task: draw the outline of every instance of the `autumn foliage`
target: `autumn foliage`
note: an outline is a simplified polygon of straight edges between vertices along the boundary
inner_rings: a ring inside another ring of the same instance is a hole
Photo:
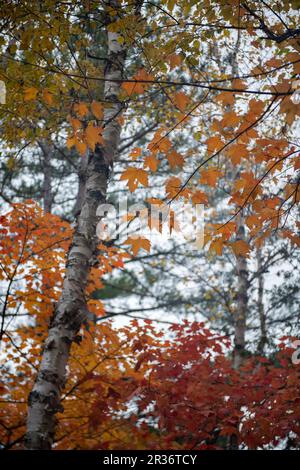
[[[292,338],[283,338],[278,353],[268,358],[259,356],[249,357],[238,371],[232,368],[230,338],[211,331],[202,323],[184,321],[180,326],[175,324],[165,331],[158,330],[151,320],[142,321],[132,320],[129,325],[115,330],[110,322],[104,319],[101,301],[91,299],[89,307],[98,317],[97,326],[92,322],[85,326],[72,350],[69,376],[62,402],[64,412],[60,415],[55,448],[66,449],[227,449],[234,438],[244,447],[251,448],[276,445],[292,433],[299,437],[300,400],[299,368],[290,361],[294,348],[288,347]],[[1,219],[1,236],[2,278],[9,280],[6,311],[13,315],[17,307],[28,311],[29,321],[25,321],[12,333],[3,334],[4,348],[2,352],[10,362],[3,368],[1,414],[1,442],[8,448],[20,448],[25,424],[27,397],[38,366],[42,340],[52,313],[53,301],[60,293],[62,278],[62,259],[69,243],[71,232],[70,226],[55,216],[44,215],[39,207],[30,201],[24,204],[16,204],[12,211]],[[107,270],[122,266],[122,257],[113,253],[104,253]],[[298,437],[294,437],[294,445],[298,444]]]
[[[27,446],[58,449],[155,449],[200,450],[300,448],[300,366],[294,358],[299,332],[299,213],[300,191],[299,135],[300,51],[297,0],[273,2],[163,0],[159,2],[87,1],[53,2],[3,2],[0,15],[0,101],[1,199],[0,232],[0,332],[1,352],[0,449],[19,450]],[[204,214],[203,244],[198,252],[191,248],[192,239],[182,235],[176,203],[195,209],[201,205]],[[34,420],[30,437],[25,440],[27,411],[33,404],[40,412],[57,417],[57,428],[36,432]],[[98,207],[128,201],[133,208],[117,215],[119,232],[110,239],[102,236],[109,225],[108,210],[99,216]],[[52,348],[54,352],[49,370],[40,358]],[[65,362],[54,371],[50,367],[59,362],[61,343]],[[167,209],[167,217],[153,216],[154,209]]]

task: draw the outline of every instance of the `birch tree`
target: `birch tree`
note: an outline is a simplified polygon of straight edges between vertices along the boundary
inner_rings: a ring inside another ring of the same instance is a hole
[[[25,440],[27,449],[50,449],[53,442],[55,430],[55,414],[63,409],[59,400],[66,381],[66,370],[71,346],[74,341],[78,340],[78,333],[83,322],[87,320],[88,314],[85,297],[85,291],[91,266],[97,261],[97,241],[96,228],[98,220],[96,212],[98,207],[106,201],[106,197],[109,174],[119,142],[121,127],[119,121],[122,105],[119,99],[120,85],[123,76],[126,54],[126,46],[122,37],[118,32],[110,31],[109,26],[115,18],[112,13],[119,14],[120,2],[112,0],[105,3],[107,19],[107,54],[105,72],[104,100],[107,104],[104,113],[105,128],[103,133],[104,143],[96,146],[94,151],[90,153],[88,157],[86,187],[81,209],[77,220],[72,243],[67,256],[66,273],[61,297],[57,305],[49,330],[38,375],[28,400],[28,411],[27,432]]]

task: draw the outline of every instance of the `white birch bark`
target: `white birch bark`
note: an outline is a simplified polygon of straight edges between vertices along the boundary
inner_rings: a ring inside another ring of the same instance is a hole
[[[88,313],[85,297],[85,290],[91,267],[97,254],[96,226],[97,222],[96,212],[98,205],[105,202],[110,167],[113,161],[119,141],[120,131],[120,125],[117,118],[122,110],[122,104],[119,100],[120,83],[109,81],[113,79],[122,80],[126,51],[126,45],[119,42],[119,34],[107,31],[107,64],[105,68],[105,77],[104,100],[110,104],[104,111],[104,120],[106,124],[104,132],[104,145],[96,147],[95,152],[90,153],[87,166],[87,173],[85,193],[73,238],[67,257],[65,277],[61,297],[57,304],[45,344],[39,371],[28,401],[28,407],[27,430],[25,440],[26,449],[51,449],[54,438],[56,419],[55,414],[63,409],[61,403],[61,396],[66,380],[66,369],[72,343],[77,339],[79,330],[82,324],[87,318]],[[117,0],[106,1],[108,7],[118,8],[121,3]]]

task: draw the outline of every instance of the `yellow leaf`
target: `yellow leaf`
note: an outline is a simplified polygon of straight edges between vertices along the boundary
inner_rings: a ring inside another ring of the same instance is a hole
[[[125,172],[121,175],[120,180],[127,180],[127,185],[130,191],[132,192],[138,187],[138,183],[142,184],[144,186],[148,186],[148,174],[145,170],[132,167],[128,167]]]
[[[11,156],[11,158],[10,156],[6,164],[7,167],[11,172],[14,168],[16,163],[15,159]]]

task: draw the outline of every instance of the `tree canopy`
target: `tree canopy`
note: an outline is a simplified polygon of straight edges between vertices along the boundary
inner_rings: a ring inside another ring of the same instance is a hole
[[[299,0],[181,0],[127,1],[117,0],[23,1],[5,0],[0,11],[0,152],[0,239],[1,365],[0,449],[172,449],[183,450],[300,448],[299,332],[299,227],[300,176],[299,172],[300,56]]]

